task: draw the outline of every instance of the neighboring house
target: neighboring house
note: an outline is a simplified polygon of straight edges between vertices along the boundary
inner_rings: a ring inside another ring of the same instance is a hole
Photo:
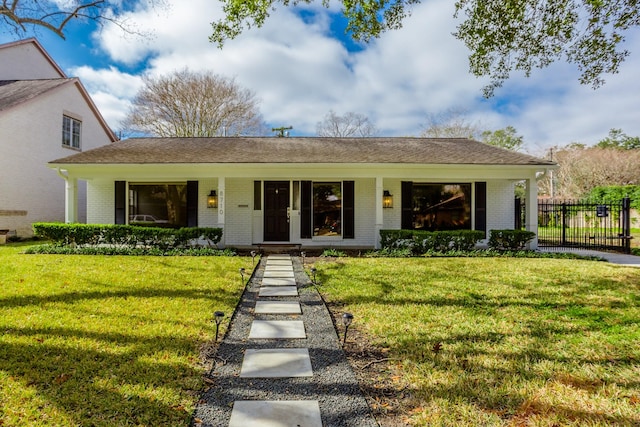
[[[32,235],[31,223],[41,221],[65,221],[65,194],[70,194],[79,208],[74,217],[82,222],[86,217],[85,182],[78,182],[74,188],[65,189],[65,183],[46,164],[51,160],[114,142],[117,138],[109,128],[78,78],[68,78],[35,38],[16,42],[0,45],[0,230],[10,230],[20,236]]]
[[[271,243],[298,244],[304,247],[369,248],[378,247],[380,229],[474,229],[488,232],[492,229],[513,229],[515,221],[514,184],[520,181],[526,181],[527,230],[537,232],[537,175],[555,167],[552,162],[466,139],[387,138],[296,138],[221,137],[217,138],[134,138],[50,162],[73,188],[77,180],[88,180],[88,223],[123,224],[144,214],[176,226],[222,227],[223,245],[244,248]],[[67,223],[78,220],[71,209],[67,214]]]

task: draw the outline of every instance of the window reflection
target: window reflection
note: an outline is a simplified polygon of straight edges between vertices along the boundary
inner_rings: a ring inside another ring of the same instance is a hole
[[[430,184],[414,183],[412,195],[413,219],[413,229],[426,231],[471,229],[471,184]]]
[[[341,191],[341,182],[313,182],[313,218],[314,236],[341,236],[341,204],[342,200]]]
[[[133,225],[140,225],[164,227],[187,227],[186,184],[129,184],[129,223]]]

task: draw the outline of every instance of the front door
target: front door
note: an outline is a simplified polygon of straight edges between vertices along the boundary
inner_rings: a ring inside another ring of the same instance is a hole
[[[289,216],[289,181],[264,181],[264,241],[289,241],[290,237]]]

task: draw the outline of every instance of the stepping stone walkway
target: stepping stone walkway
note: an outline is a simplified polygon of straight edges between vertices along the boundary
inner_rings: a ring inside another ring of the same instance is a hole
[[[262,259],[251,278],[233,317],[228,331],[217,352],[214,368],[209,375],[211,387],[204,395],[195,411],[192,426],[251,427],[373,427],[377,426],[361,393],[354,375],[344,355],[327,309],[303,269],[299,258],[283,255],[271,255]]]

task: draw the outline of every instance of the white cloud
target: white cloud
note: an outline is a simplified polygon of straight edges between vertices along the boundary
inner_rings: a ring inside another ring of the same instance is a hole
[[[417,135],[429,114],[457,107],[469,111],[471,120],[494,129],[512,125],[523,135],[533,153],[544,147],[576,141],[593,143],[605,136],[611,127],[622,128],[628,135],[640,135],[640,122],[637,118],[640,85],[634,71],[640,67],[640,34],[629,38],[629,48],[633,53],[619,75],[608,77],[606,86],[596,91],[578,84],[578,74],[574,67],[564,64],[555,64],[547,69],[535,71],[530,79],[516,75],[488,101],[481,98],[481,88],[488,81],[476,78],[469,73],[466,47],[450,34],[455,30],[454,6],[449,0],[430,0],[414,7],[412,16],[406,20],[403,29],[387,33],[358,52],[350,52],[329,33],[329,14],[316,3],[304,7],[317,12],[316,19],[304,21],[292,8],[279,7],[266,22],[264,28],[248,30],[220,50],[208,40],[212,28],[210,23],[222,17],[220,3],[207,0],[192,0],[188,2],[173,2],[168,10],[147,9],[129,12],[126,16],[143,31],[154,31],[154,37],[149,39],[124,36],[119,29],[108,27],[93,36],[102,50],[121,68],[158,75],[188,67],[195,70],[206,69],[235,78],[238,83],[253,90],[262,101],[262,113],[270,125],[294,125],[294,134],[314,134],[316,123],[331,109],[340,114],[351,110],[369,116],[385,135]],[[123,106],[139,87],[140,77],[115,69],[93,70],[89,67],[78,67],[74,69],[93,94],[98,94],[109,110],[103,113],[110,123],[120,121]]]

